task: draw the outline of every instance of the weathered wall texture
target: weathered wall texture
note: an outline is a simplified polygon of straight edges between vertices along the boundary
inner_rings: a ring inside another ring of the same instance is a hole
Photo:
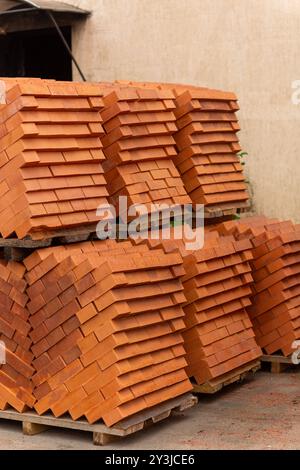
[[[149,80],[183,82],[235,91],[239,97],[241,109],[240,116],[242,131],[240,135],[243,149],[249,152],[248,172],[253,187],[257,212],[268,215],[294,219],[300,222],[300,106],[291,104],[292,82],[300,78],[300,0],[64,0],[80,7],[93,10],[93,15],[85,22],[74,28],[74,51],[89,80],[107,80],[118,79]]]

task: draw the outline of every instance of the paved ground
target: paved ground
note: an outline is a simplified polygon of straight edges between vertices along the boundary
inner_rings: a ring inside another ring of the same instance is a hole
[[[225,390],[216,395],[206,398],[202,397],[198,405],[183,415],[160,423],[142,432],[119,441],[112,445],[105,448],[119,450],[148,449],[300,449],[300,371],[295,373],[290,371],[279,375],[272,375],[267,372],[258,372],[254,379],[239,385],[230,386]],[[99,450],[91,444],[91,434],[76,431],[50,430],[45,433],[31,437],[22,436],[20,424],[1,420],[0,425],[0,449],[59,449],[64,450],[81,449]]]

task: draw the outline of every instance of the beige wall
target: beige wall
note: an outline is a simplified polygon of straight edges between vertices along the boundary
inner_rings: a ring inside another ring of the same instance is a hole
[[[235,91],[240,99],[241,141],[244,150],[249,152],[248,173],[254,190],[256,210],[267,215],[294,219],[300,222],[300,106],[291,105],[291,83],[300,78],[300,0],[76,0],[64,0],[81,7],[93,10],[93,15],[85,22],[74,28],[74,51],[89,80],[101,80],[124,79],[184,82]]]

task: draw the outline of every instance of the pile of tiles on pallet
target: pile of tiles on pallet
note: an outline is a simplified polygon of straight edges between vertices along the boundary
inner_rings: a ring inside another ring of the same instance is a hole
[[[109,199],[111,203],[116,204],[119,196],[128,196],[128,205],[139,204],[145,204],[148,209],[154,204],[165,203],[172,206],[191,203],[179,174],[173,162],[174,158],[177,154],[173,135],[177,128],[175,122],[174,107],[174,96],[171,90],[153,90],[125,87],[121,87],[105,96],[103,100],[105,107],[101,114],[106,135],[102,139],[106,161],[104,162],[105,176],[108,183]]]
[[[186,300],[184,307],[186,328],[183,334],[188,364],[187,370],[189,377],[193,377],[198,385],[221,377],[226,374],[242,367],[250,369],[256,363],[262,353],[255,340],[253,328],[246,309],[251,303],[250,299],[252,279],[250,261],[252,257],[251,244],[249,240],[236,241],[233,236],[219,236],[216,231],[212,232],[206,231],[205,236],[205,244],[203,248],[192,252],[186,251],[183,240],[151,240],[146,242],[153,248],[162,247],[167,253],[178,250],[183,254],[185,274],[182,278]]]
[[[96,215],[96,208],[101,204],[107,204],[107,191],[101,163],[104,158],[100,137],[104,134],[99,111],[103,106],[99,87],[91,84],[62,83],[53,81],[33,80],[15,81],[9,80],[1,83],[6,86],[5,105],[0,106],[1,131],[0,148],[0,231],[3,237],[7,237],[15,233],[20,238],[30,234],[32,238],[43,238],[46,230],[57,230],[96,223],[99,219]]]
[[[185,327],[182,305],[185,299],[180,278],[183,274],[182,259],[178,253],[166,254],[161,250],[150,251],[146,246],[132,247],[130,242],[117,243],[113,241],[85,243],[38,250],[26,259],[29,302],[27,306],[30,315],[29,319],[32,329],[29,334],[33,344],[31,349],[34,356],[33,365],[36,372],[32,379],[36,401],[34,408],[41,415],[50,409],[57,418],[68,412],[74,420],[85,416],[91,424],[102,418],[108,427],[131,415],[190,391],[191,385],[185,370],[186,364],[182,333]]]
[[[24,411],[27,407],[32,407],[35,401],[33,394],[33,389],[31,379],[34,373],[34,369],[32,366],[33,355],[30,349],[32,343],[28,335],[31,328],[28,320],[29,314],[26,306],[28,298],[26,294],[26,283],[23,278],[25,273],[25,267],[21,264],[10,261],[0,260],[0,342],[0,409],[3,410],[10,406],[20,412]]]
[[[223,233],[231,233],[238,239],[250,239],[253,246],[253,259],[252,263],[253,277],[255,282],[252,287],[253,292],[252,305],[247,308],[253,324],[257,342],[268,355],[279,351],[288,357],[293,351],[293,342],[300,339],[300,226],[289,221],[281,222],[275,219],[268,219],[264,217],[252,217],[222,224],[219,230]]]
[[[7,363],[0,366],[0,410],[10,405],[20,412],[33,407],[40,415],[50,411],[58,418],[68,412],[74,420],[84,417],[92,424],[102,419],[108,427],[132,415],[190,391],[189,376],[202,384],[245,366],[250,368],[260,355],[246,308],[250,306],[252,245],[249,240],[235,240],[233,235],[223,236],[207,230],[204,249],[187,253],[183,241],[172,240],[132,246],[131,242],[89,242],[37,250],[26,259],[23,265],[4,261],[0,263],[1,336],[7,347]],[[238,108],[235,95],[201,88],[172,85],[112,83],[83,84],[34,79],[5,79],[0,84],[0,230],[2,237],[43,239],[73,228],[93,228],[99,220],[96,210],[101,204],[118,206],[118,196],[128,196],[128,204],[154,204],[183,205],[191,202],[219,208],[240,205],[248,199],[237,153],[240,149],[236,135],[239,129],[235,112]]]
[[[186,85],[142,83],[134,82],[117,82],[125,84],[172,91],[176,96],[174,113],[176,117],[176,125],[178,129],[174,136],[178,151],[174,160],[188,193],[194,203],[204,204],[208,207],[227,208],[232,206],[243,207],[249,199],[240,161],[237,155],[241,148],[236,134],[240,129],[235,112],[239,109],[236,95],[232,93]]]
[[[108,192],[110,203],[117,206],[119,195],[128,196],[128,204],[144,204],[167,203],[171,205],[182,205],[188,203],[202,203],[211,208],[241,207],[248,199],[242,169],[237,154],[240,149],[236,134],[239,128],[235,112],[239,108],[234,94],[201,88],[172,85],[105,83],[92,84],[33,79],[5,79],[0,82],[1,103],[0,108],[1,131],[0,136],[0,215],[0,231],[3,237],[9,236],[43,238],[60,230],[83,226],[94,226],[99,220],[96,211],[99,206],[107,203]]]

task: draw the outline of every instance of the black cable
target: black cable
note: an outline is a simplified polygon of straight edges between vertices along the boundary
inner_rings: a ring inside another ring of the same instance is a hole
[[[51,11],[45,10],[45,11],[52,22],[59,35],[62,40],[65,47],[68,52],[78,71],[83,81],[86,82],[86,79],[80,67],[71,50],[65,38],[61,29],[55,19]]]

